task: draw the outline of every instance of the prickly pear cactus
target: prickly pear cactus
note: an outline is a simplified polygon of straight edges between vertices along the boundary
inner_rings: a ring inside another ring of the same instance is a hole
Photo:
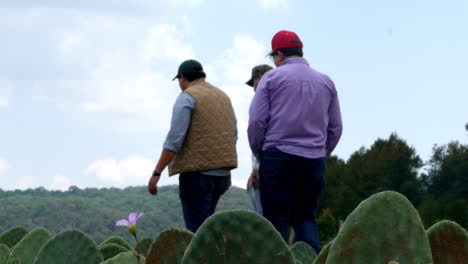
[[[315,259],[313,263],[314,264],[325,264],[327,260],[329,252],[331,246],[334,241],[333,239],[332,241],[331,241],[323,247]]]
[[[427,235],[429,239],[434,264],[443,264],[468,263],[468,235],[465,229],[464,229],[454,221],[444,220],[435,224],[427,230]]]
[[[388,263],[392,261],[403,263],[432,263],[432,259],[429,242],[425,232],[424,227],[417,211],[408,200],[407,198],[399,193],[391,191],[385,191],[380,193],[373,195],[359,204],[357,208],[347,217],[342,227],[330,249],[326,263],[331,264],[338,263],[342,264],[351,263]]]
[[[42,247],[53,235],[51,232],[41,227],[39,227],[32,230],[21,239],[11,251],[6,264],[33,264],[36,258],[38,253]]]
[[[152,242],[153,244],[153,239],[147,238],[146,238],[139,241],[140,253],[144,256],[146,257],[150,249]]]
[[[15,226],[4,232],[5,233],[0,234],[0,244],[3,244],[10,248],[13,248],[16,244],[18,242],[22,239],[24,235],[26,235],[28,232],[24,227],[20,226]]]
[[[104,260],[110,259],[111,258],[123,252],[127,252],[130,251],[126,248],[118,244],[112,243],[107,243],[99,246],[98,247],[98,248],[102,255]]]
[[[146,264],[177,264],[181,263],[184,255],[185,250],[191,241],[193,236],[191,232],[174,228],[170,228],[161,232],[152,244],[146,258]]]
[[[108,243],[112,243],[120,245],[128,249],[129,250],[133,250],[133,248],[124,238],[117,236],[113,236],[109,237],[100,244],[99,246],[101,246]]]
[[[34,264],[81,264],[85,263],[90,264],[99,263],[103,261],[103,257],[96,245],[94,241],[90,239],[87,235],[77,230],[69,230],[58,234],[47,242],[40,250]]]
[[[10,251],[9,247],[5,246],[7,245],[1,244],[0,245],[0,263],[4,263],[8,256],[10,252]]]
[[[314,249],[307,244],[303,242],[296,242],[291,248],[291,250],[295,258],[296,262],[299,261],[302,263],[313,263],[313,262],[317,255]]]
[[[138,263],[136,255],[132,252],[123,252],[101,263],[102,264],[136,264]],[[145,263],[145,261],[144,257],[141,257],[140,262],[140,264]]]
[[[215,214],[208,218],[199,228],[185,252],[182,263],[185,264],[214,263],[212,264],[223,263],[227,264],[236,263],[240,263],[291,264],[295,263],[294,257],[288,246],[270,222],[256,213],[244,210],[233,210],[231,211],[223,211]]]

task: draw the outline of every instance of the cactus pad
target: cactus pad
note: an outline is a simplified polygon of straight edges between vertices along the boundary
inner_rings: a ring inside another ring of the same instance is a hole
[[[386,191],[376,194],[361,202],[358,206],[346,219],[341,229],[337,235],[328,255],[327,263],[388,263],[392,261],[403,263],[432,263],[432,259],[429,242],[425,232],[424,227],[417,211],[408,200],[405,196],[393,191]]]
[[[98,248],[102,255],[104,260],[110,259],[111,258],[123,252],[125,252],[129,251],[128,249],[118,244],[112,243],[107,243],[100,245]]]
[[[296,260],[296,262],[299,261],[302,263],[313,263],[313,262],[317,255],[314,249],[307,244],[303,242],[296,242],[291,248],[291,250]]]
[[[8,256],[10,252],[10,251],[9,247],[5,246],[7,245],[1,244],[0,245],[0,263],[4,263]]]
[[[182,262],[183,264],[220,263],[230,264],[233,263],[263,263],[273,264],[278,263],[287,264],[291,264],[295,263],[294,257],[288,246],[270,222],[256,213],[244,210],[234,210],[230,211],[223,211],[215,214],[208,218],[200,227],[194,236],[190,244],[187,248]]]
[[[5,233],[0,234],[0,244],[3,244],[10,248],[13,248],[28,232],[24,227],[20,226],[15,226],[4,232]]]
[[[144,256],[146,257],[148,253],[153,242],[153,240],[149,238],[146,238],[139,241],[140,253]]]
[[[122,252],[112,258],[109,259],[101,263],[102,264],[136,264],[138,263],[136,255],[132,252]],[[145,263],[145,259],[143,257],[140,261],[140,264]]]
[[[40,250],[34,264],[81,264],[85,263],[90,264],[99,263],[103,261],[103,257],[96,245],[95,242],[82,232],[75,230],[69,230],[58,234],[47,242]]]
[[[323,247],[315,259],[313,263],[314,264],[325,264],[327,260],[329,252],[331,246],[334,241],[335,240],[331,240],[330,242]]]
[[[133,248],[124,238],[117,236],[113,236],[109,237],[100,244],[99,246],[101,246],[108,243],[112,243],[117,244],[126,248],[129,250],[133,250]]]
[[[434,264],[443,264],[468,263],[468,235],[465,229],[453,221],[444,220],[435,224],[426,231],[429,239]]]
[[[146,261],[147,264],[177,264],[182,262],[183,255],[185,250],[191,241],[193,236],[191,232],[174,228],[170,228],[161,232],[152,244],[150,249],[147,254]]]
[[[36,258],[38,253],[42,247],[53,235],[49,230],[39,227],[34,229],[23,237],[16,245],[12,250],[6,263],[9,264],[14,264],[18,263],[25,264],[33,264]]]

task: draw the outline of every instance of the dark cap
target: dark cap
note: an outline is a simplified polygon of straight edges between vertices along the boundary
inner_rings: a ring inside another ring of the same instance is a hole
[[[180,77],[181,74],[198,73],[204,73],[202,65],[197,61],[192,59],[188,60],[187,60],[181,63],[178,69],[178,73],[177,74],[173,79],[174,80]]]
[[[271,66],[264,64],[256,66],[252,69],[252,71],[251,78],[245,83],[253,88],[253,81],[257,78],[273,68]]]
[[[298,35],[294,32],[285,30],[282,30],[278,32],[273,36],[271,43],[272,51],[268,54],[270,55],[279,49],[288,48],[302,48],[303,44]]]

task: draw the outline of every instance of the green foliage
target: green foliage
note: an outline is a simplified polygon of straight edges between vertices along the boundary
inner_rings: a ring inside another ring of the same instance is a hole
[[[426,231],[429,239],[431,248],[432,256],[434,264],[452,264],[465,263],[468,259],[468,233],[461,226],[454,222],[446,220],[437,223]]]
[[[317,220],[317,223],[319,228],[319,232],[321,244],[326,244],[333,239],[336,235],[338,231],[338,224],[332,213],[331,209],[329,208],[325,208],[327,209],[322,210]]]
[[[115,226],[115,220],[122,218],[122,216],[134,211],[145,212],[145,217],[138,221],[138,237],[155,237],[163,230],[169,227],[184,228],[185,226],[183,219],[178,190],[178,185],[160,187],[157,197],[148,194],[146,186],[130,187],[124,189],[110,188],[97,189],[93,188],[80,189],[74,186],[70,187],[68,191],[48,191],[43,188],[30,189],[23,191],[0,191],[0,203],[3,207],[0,211],[0,233],[15,225],[20,225],[29,230],[38,227],[43,227],[55,233],[59,233],[65,230],[74,229],[82,231],[90,236],[99,244],[107,238],[114,235],[122,237],[134,246],[134,240],[127,229]],[[250,209],[250,201],[244,189],[233,187],[221,197],[217,207],[217,211],[235,208],[242,209]]]
[[[447,219],[452,220],[467,228],[468,222],[468,146],[455,141],[443,146],[434,146],[432,157],[428,164],[429,166],[428,173],[423,179],[429,196],[437,198],[433,204],[439,206],[439,208],[435,207],[438,213],[436,218],[432,214],[428,219],[426,217],[430,208],[425,207],[426,211],[420,212],[426,224],[432,224],[439,219]]]
[[[267,263],[271,264],[280,263],[294,263],[294,258],[287,245],[280,235],[269,221],[252,211],[238,210],[218,212],[208,218],[200,227],[194,236],[190,244],[187,248],[182,262],[183,264],[202,263],[237,263]]]
[[[123,252],[127,252],[130,250],[118,244],[112,243],[106,243],[99,246],[98,247],[98,248],[102,255],[104,260],[110,259],[111,258]]]
[[[178,264],[182,262],[183,255],[185,250],[190,243],[193,237],[193,233],[191,232],[174,228],[170,228],[160,233],[158,237],[154,240],[148,253],[146,259],[146,263],[150,264]]]
[[[422,197],[422,187],[420,183],[417,179],[417,172],[423,165],[422,161],[414,149],[408,145],[408,144],[394,133],[387,139],[377,139],[368,150],[363,149],[352,154],[348,162],[351,174],[350,176],[354,181],[355,190],[360,196],[363,199],[375,193],[385,190],[393,190],[404,194],[414,205],[418,205]]]
[[[43,228],[39,227],[34,229],[23,237],[16,245],[11,251],[11,252],[6,263],[9,264],[33,264],[39,252],[42,247],[53,235],[51,232]]]
[[[89,238],[86,234],[76,230],[68,230],[58,234],[47,242],[40,250],[34,264],[79,264],[86,263],[88,264],[99,263],[103,261],[103,257],[96,245],[94,241]]]
[[[432,158],[429,162],[428,180],[429,184],[428,188],[430,192],[437,197],[444,198],[461,198],[468,199],[468,145],[463,145],[456,141],[442,146],[434,146]]]
[[[325,189],[323,190],[321,199],[319,203],[322,209],[330,208],[335,219],[345,219],[348,214],[357,206],[362,199],[357,193],[355,189],[355,180],[351,178],[349,168],[344,161],[335,156],[327,157],[326,164],[326,182]]]
[[[358,207],[347,217],[344,224],[335,239],[330,249],[328,256],[327,263],[338,263],[342,264],[351,263],[388,263],[391,261],[396,261],[400,263],[432,263],[432,258],[429,243],[423,224],[416,210],[404,195],[391,191],[386,191],[374,195],[360,203]]]
[[[10,252],[10,251],[9,247],[5,246],[7,245],[1,244],[0,245],[0,263],[4,263],[8,256]]]
[[[297,242],[291,247],[291,251],[294,256],[295,260],[300,262],[301,263],[313,263],[313,262],[317,255],[314,249],[307,244],[303,242]]]
[[[10,248],[13,248],[28,232],[24,227],[20,226],[14,226],[7,230],[1,234],[0,235],[0,244],[3,244]]]

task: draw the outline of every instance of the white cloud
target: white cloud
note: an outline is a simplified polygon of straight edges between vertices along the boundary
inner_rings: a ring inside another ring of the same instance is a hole
[[[47,188],[50,190],[57,190],[66,191],[72,185],[70,179],[62,175],[56,175],[55,177],[54,175],[51,185]]]
[[[7,108],[9,105],[9,101],[7,97],[5,96],[1,96],[0,94],[0,108]]]
[[[258,4],[259,4],[261,8],[266,9],[272,9],[287,8],[288,6],[288,0],[258,0]]]
[[[69,72],[75,72],[76,76],[46,80],[39,80],[34,83],[34,91],[35,95],[55,104],[66,111],[72,111],[85,116],[85,120],[96,120],[95,123],[127,130],[137,130],[161,129],[147,124],[154,124],[154,116],[160,116],[164,119],[159,124],[169,124],[169,119],[173,102],[180,91],[176,82],[171,81],[179,63],[186,58],[194,57],[192,47],[185,38],[190,35],[190,22],[183,16],[179,24],[157,23],[128,18],[102,16],[76,15],[71,14],[71,19],[75,22],[65,31],[61,32],[57,35],[58,43],[53,51],[59,59],[56,63]],[[96,113],[100,115],[90,115]]]
[[[117,187],[121,187],[141,185],[146,185],[153,170],[156,163],[144,157],[136,156],[130,156],[123,160],[107,159],[103,159],[94,162],[87,167],[85,171],[85,175],[95,177],[102,187],[107,187],[112,186]],[[158,185],[174,184],[177,183],[177,177],[168,177],[164,173]]]
[[[9,163],[5,160],[0,158],[0,175],[7,173],[9,171],[11,167]]]

